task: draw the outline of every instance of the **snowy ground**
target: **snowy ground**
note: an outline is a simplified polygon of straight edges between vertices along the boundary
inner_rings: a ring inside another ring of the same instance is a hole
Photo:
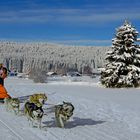
[[[31,81],[32,80],[13,78],[7,78],[5,81],[5,85],[9,93],[14,97],[18,97],[22,100],[34,93],[39,92],[44,92],[48,94],[48,102],[44,105],[44,110],[46,114],[43,118],[43,126],[42,130],[37,128],[33,128],[29,127],[28,121],[24,115],[15,116],[14,114],[5,111],[5,108],[3,104],[0,105],[0,140],[63,140],[140,140],[140,89],[108,89],[101,87],[97,80],[88,82],[69,82],[54,82],[43,84],[36,84]],[[53,105],[56,104],[62,103],[62,101],[67,101],[72,102],[75,107],[75,111],[73,116],[66,125],[65,129],[55,127]],[[20,109],[23,110],[24,103],[21,103]]]

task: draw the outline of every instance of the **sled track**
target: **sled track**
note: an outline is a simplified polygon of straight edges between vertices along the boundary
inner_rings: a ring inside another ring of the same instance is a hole
[[[1,126],[2,126],[8,130],[9,130],[9,131],[14,138],[18,138],[15,140],[24,140],[27,138],[24,138],[16,132],[17,131],[12,130],[12,128],[7,125],[4,121],[0,120],[0,122]],[[48,133],[52,136],[53,140],[60,140],[60,138],[52,132],[47,130]],[[39,140],[41,140],[41,138],[36,135],[35,137]],[[29,129],[28,131],[30,131]]]
[[[51,135],[55,137],[56,140],[60,140],[60,138],[52,132],[50,131],[48,131]]]
[[[1,125],[4,125],[2,126],[9,130],[10,133],[11,131],[12,136],[14,136],[18,138],[20,140],[24,140],[23,137],[18,134],[13,130],[5,123],[1,120],[0,121]]]

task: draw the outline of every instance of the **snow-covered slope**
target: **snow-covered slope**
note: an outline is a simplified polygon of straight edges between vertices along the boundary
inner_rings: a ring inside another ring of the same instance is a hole
[[[44,107],[45,115],[44,115],[42,124],[43,126],[42,130],[37,128],[33,128],[29,127],[28,121],[24,115],[15,116],[14,114],[5,111],[5,108],[3,104],[0,105],[0,140],[36,140],[34,139],[41,140],[100,140],[140,140],[140,103],[139,105],[140,92],[139,94],[140,89],[106,89],[100,86],[97,80],[93,83],[82,83],[77,82],[73,83],[69,82],[65,82],[65,84],[57,82],[53,83],[40,84],[36,84],[29,80],[25,79],[11,78],[6,78],[5,85],[10,94],[14,97],[19,97],[23,102],[23,99],[27,99],[28,95],[38,92],[44,92],[48,94],[48,100]],[[53,106],[56,104],[62,103],[62,101],[67,101],[71,102],[75,106],[75,110],[74,114],[71,118],[66,125],[66,128],[62,129],[55,126],[54,117]],[[24,103],[21,103],[20,109],[22,110]]]

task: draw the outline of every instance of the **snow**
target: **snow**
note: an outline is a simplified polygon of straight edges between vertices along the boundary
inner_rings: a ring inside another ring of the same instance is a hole
[[[140,54],[136,54],[135,56],[139,58],[140,58]]]
[[[140,72],[140,68],[134,65],[129,65],[131,66],[133,70],[138,71]]]
[[[129,54],[131,53],[128,53],[124,52],[125,59],[126,58],[130,58],[133,57]]]
[[[43,84],[39,83],[33,83],[31,80],[19,78],[14,78],[8,77],[5,81],[5,86],[12,97],[18,97],[23,100],[24,99],[33,93],[42,92],[46,93],[48,96],[48,100],[43,108],[46,115],[43,116],[42,129],[34,128],[30,127],[28,122],[26,118],[22,113],[17,116],[9,112],[6,112],[4,104],[0,104],[0,140],[57,140],[120,140],[140,140],[140,102],[139,104],[140,95],[139,88],[119,89],[113,89],[105,88],[100,85],[99,78],[94,79],[90,81],[85,80],[85,81],[74,82],[68,81],[56,81],[48,83]],[[67,123],[64,129],[56,127],[55,125],[53,107],[57,104],[62,103],[62,101],[68,101],[72,103],[75,107],[74,114],[71,119]],[[22,102],[20,109],[23,110],[24,102]]]

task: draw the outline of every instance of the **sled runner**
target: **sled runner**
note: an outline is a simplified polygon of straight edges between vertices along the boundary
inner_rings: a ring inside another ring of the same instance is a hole
[[[0,99],[0,104],[4,103],[4,99]]]

